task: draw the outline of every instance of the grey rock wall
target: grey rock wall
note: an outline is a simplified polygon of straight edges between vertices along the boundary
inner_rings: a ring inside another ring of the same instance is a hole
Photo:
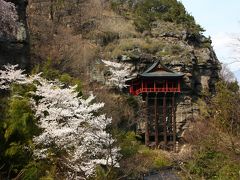
[[[177,98],[176,118],[177,126],[177,132],[179,137],[183,137],[185,131],[189,126],[193,119],[197,119],[199,115],[198,100],[200,98],[205,94],[214,94],[215,90],[215,84],[219,78],[219,72],[221,67],[219,62],[212,48],[204,48],[195,50],[190,52],[189,60],[182,61],[179,59],[169,61],[163,58],[162,59],[163,63],[168,67],[176,72],[180,72],[184,74],[181,86],[181,92]],[[129,60],[123,60],[121,59],[117,62],[127,63],[131,64],[134,68],[131,74],[143,72],[145,70],[155,61],[156,57],[146,56],[141,56],[141,54],[139,59],[135,59],[127,58]],[[97,74],[97,71],[93,72],[94,77],[92,78],[101,76],[108,73]],[[144,130],[143,128],[144,124],[142,121],[137,121],[139,122],[138,127]],[[101,78],[106,80],[107,76],[105,78]],[[105,69],[106,73],[108,71]]]
[[[17,33],[15,37],[13,38],[0,37],[0,66],[10,63],[11,64],[19,64],[20,67],[24,69],[28,69],[29,61],[29,40],[27,23],[26,10],[27,4],[27,0],[10,0],[15,4],[18,15],[17,29]]]

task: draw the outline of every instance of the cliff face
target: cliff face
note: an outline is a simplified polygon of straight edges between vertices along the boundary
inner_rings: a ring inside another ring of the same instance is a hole
[[[182,85],[182,91],[177,99],[176,118],[178,135],[183,138],[184,132],[189,126],[192,120],[198,118],[199,114],[198,100],[203,95],[215,93],[215,84],[219,78],[220,64],[211,46],[207,47],[197,47],[188,43],[188,37],[185,33],[179,34],[172,32],[169,34],[164,34],[152,35],[146,39],[146,37],[133,38],[119,39],[115,46],[113,52],[121,49],[122,40],[124,45],[134,40],[134,44],[127,48],[116,57],[116,61],[125,65],[123,66],[130,67],[128,75],[135,75],[142,72],[152,65],[156,59],[161,59],[167,67],[177,72],[185,73],[184,74]],[[157,56],[152,53],[146,52],[146,48],[153,48],[153,43],[157,43],[156,48],[160,49],[161,53],[166,53],[166,55]],[[201,35],[201,41],[208,41],[208,39]],[[104,79],[95,74],[96,80]],[[139,123],[139,128],[143,130],[142,123]],[[175,51],[171,54],[165,51]],[[104,78],[111,79],[111,75]],[[151,30],[155,32],[155,29]]]
[[[19,64],[22,68],[27,69],[28,69],[29,61],[29,40],[27,24],[26,11],[27,4],[27,0],[11,0],[10,2],[14,3],[16,7],[18,18],[17,23],[16,21],[17,30],[16,34],[12,37],[0,36],[0,66],[4,64],[10,63],[11,64]]]
[[[117,93],[110,91],[112,87],[109,81],[112,75],[108,68],[101,61],[101,59],[108,60],[122,64],[126,67],[130,67],[128,71],[129,76],[143,71],[157,59],[161,59],[166,66],[175,71],[184,73],[184,81],[182,85],[182,92],[178,100],[176,113],[178,132],[181,137],[184,131],[192,120],[198,116],[199,109],[197,103],[198,98],[205,93],[214,93],[214,83],[218,80],[219,76],[220,64],[211,46],[211,40],[199,34],[190,32],[186,27],[173,21],[168,21],[161,19],[156,19],[150,24],[151,28],[142,31],[136,30],[137,26],[130,13],[125,10],[125,6],[117,12],[109,2],[105,0],[73,0],[63,1],[41,0],[29,0],[28,14],[29,28],[30,28],[32,61],[34,63],[51,58],[54,64],[63,71],[66,71],[82,78],[85,84],[95,89],[97,94],[106,101],[107,112],[115,113],[116,119],[129,119],[133,122],[139,118],[139,114],[131,115],[124,111],[124,117],[120,107],[124,101],[124,97]],[[107,99],[98,90],[100,89],[108,93]],[[110,101],[119,102],[114,104]]]

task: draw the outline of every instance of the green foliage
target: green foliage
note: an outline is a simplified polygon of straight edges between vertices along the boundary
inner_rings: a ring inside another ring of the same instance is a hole
[[[135,10],[136,18],[135,23],[139,31],[148,30],[150,30],[152,21],[160,20],[177,23],[178,24],[183,24],[185,27],[198,32],[202,30],[198,24],[197,26],[193,17],[187,13],[182,3],[175,0],[145,0],[140,2],[137,6]]]
[[[6,120],[5,121],[5,130],[4,134],[5,142],[5,149],[4,154],[2,154],[6,159],[7,164],[11,166],[11,167],[15,173],[19,172],[28,162],[31,157],[31,149],[28,149],[28,148],[32,146],[31,140],[33,136],[37,131],[34,118],[33,113],[30,106],[29,101],[27,98],[19,97],[12,97],[9,101],[9,108],[7,112],[8,115]]]
[[[4,136],[6,140],[9,140],[12,136],[16,140],[26,139],[30,139],[33,135],[35,129],[33,128],[35,123],[33,113],[28,99],[19,97],[13,97],[12,99],[11,97],[9,104],[8,117],[6,122],[5,125],[6,128]]]
[[[208,110],[207,105],[205,101],[201,99],[198,99],[197,104],[198,107],[200,112],[201,117],[202,117],[204,118],[209,117],[209,108]]]
[[[148,53],[153,55],[158,53],[159,51],[163,51],[163,49],[166,49],[165,45],[161,42],[160,42],[155,39],[148,38],[144,39],[138,38],[129,38],[125,39],[121,39],[117,42],[119,43],[110,43],[105,49],[106,52],[105,55],[110,58],[116,58],[121,55],[126,55],[129,57],[137,57],[141,55],[141,53]],[[140,53],[139,51],[140,49]]]
[[[194,160],[190,161],[188,165],[191,173],[196,174],[201,177],[210,178],[215,177],[217,172],[219,169],[218,164],[219,166],[219,161],[222,162],[220,161],[224,160],[224,156],[220,153],[212,151],[208,151],[206,152],[201,152],[198,154],[196,156]]]
[[[36,125],[36,121],[34,117],[34,113],[31,107],[30,100],[30,92],[35,91],[35,87],[32,85],[21,85],[13,84],[10,89],[10,93],[6,94],[4,98],[2,98],[1,105],[4,108],[0,110],[2,115],[1,117],[0,130],[0,139],[1,137],[0,146],[0,166],[4,168],[0,170],[6,173],[8,173],[10,177],[16,176],[28,163],[32,157],[32,147],[33,149],[32,140],[33,136],[38,133],[38,129]]]
[[[117,179],[117,173],[114,169],[110,168],[104,168],[100,166],[99,165],[96,169],[96,174],[94,178],[94,180],[112,180]]]
[[[157,157],[155,160],[154,158],[153,165],[154,170],[155,169],[159,169],[165,166],[169,166],[170,164],[169,160],[167,160],[164,156],[161,156]]]
[[[31,97],[31,92],[32,92],[36,91],[36,87],[32,84],[24,85],[16,84],[12,84],[11,89],[11,95],[13,96],[17,96],[21,97],[20,96],[28,98],[29,97]]]
[[[119,34],[115,32],[107,31],[104,32],[104,31],[100,33],[99,32],[96,38],[98,39],[99,43],[103,46],[105,46],[117,39],[119,39]]]
[[[167,46],[165,49],[165,53],[166,53],[170,55],[178,55],[184,51],[184,50],[181,46],[176,44],[177,45]]]
[[[147,147],[144,147],[142,146],[139,152],[144,156],[149,158],[147,159],[151,159],[151,164],[150,168],[153,169],[159,169],[165,166],[170,166],[171,164],[171,163],[162,153],[157,150],[152,150]]]
[[[177,24],[181,24],[183,25],[192,32],[194,33],[198,33],[203,30],[200,26],[196,24],[194,19],[191,15],[187,13],[182,3],[176,0],[144,0],[136,2],[137,1],[135,1],[112,0],[112,8],[116,11],[120,13],[127,9],[127,10],[132,12],[134,19],[134,24],[135,24],[138,31],[142,32],[145,30],[151,30],[151,23],[155,21],[160,20],[169,22],[173,22]]]
[[[239,85],[235,82],[230,83],[224,82],[218,82],[216,85],[216,92],[217,90],[216,96],[212,99],[214,118],[218,125],[221,129],[227,131],[227,132],[235,135],[239,135],[240,129],[240,121],[239,119],[240,115],[240,111],[238,107],[240,100]]]
[[[139,103],[138,102],[134,96],[128,96],[127,101],[128,105],[134,108],[135,111],[137,111],[139,107]]]
[[[212,45],[211,46],[211,42],[204,42],[200,44],[201,49],[202,48],[206,48],[210,49]]]
[[[236,180],[240,178],[240,165],[235,162],[228,162],[228,163],[223,165],[220,170],[217,174],[217,178],[215,179],[227,180],[231,179],[232,180]]]
[[[42,77],[47,79],[49,80],[53,80],[60,79],[60,78],[63,74],[63,79],[65,80],[69,78],[65,76],[67,75],[65,74],[64,74],[57,69],[57,62],[54,62],[50,57],[42,64],[35,65],[35,66],[32,71],[33,74],[36,74],[41,72],[42,73],[41,75]]]
[[[35,180],[39,179],[39,168],[36,163],[31,163],[25,167],[23,171],[24,171],[23,179],[26,180]]]
[[[22,179],[27,180],[51,180],[55,179],[53,178],[56,173],[56,166],[54,165],[48,165],[50,164],[44,161],[40,161],[36,162],[37,161],[31,161],[27,166],[26,165],[22,171],[23,172]]]
[[[33,68],[32,73],[36,74],[37,73],[42,72],[42,77],[43,77],[50,80],[54,80],[58,79],[67,86],[70,86],[77,85],[76,90],[79,94],[80,97],[82,94],[82,88],[81,81],[77,78],[72,77],[70,74],[61,72],[56,66],[57,66],[53,61],[51,58],[48,58],[46,62],[42,65],[37,65]]]
[[[126,158],[123,158],[120,163],[121,167],[121,169],[120,169],[123,173],[128,175],[129,179],[139,179],[139,175],[153,170],[158,170],[165,166],[171,166],[171,162],[161,150],[157,149],[156,150],[150,149],[144,145],[140,145],[137,152]]]
[[[220,152],[209,150],[211,151],[206,151],[198,152],[198,153],[193,160],[192,160],[188,163],[187,168],[191,171],[189,172],[205,179],[234,179],[238,180],[239,176],[240,165],[239,165],[235,163],[235,164],[230,160],[224,154]]]
[[[31,106],[30,99],[31,91],[35,91],[35,87],[32,85],[21,85],[13,84],[10,89],[10,93],[4,98],[2,98],[1,104],[4,108],[0,110],[4,114],[1,119],[0,134],[1,141],[0,142],[0,167],[2,167],[0,170],[1,175],[5,176],[9,176],[11,178],[18,176],[22,179],[30,180],[45,179],[52,179],[56,173],[56,159],[53,158],[52,162],[45,162],[41,161],[35,162],[33,159],[33,154],[34,146],[32,142],[33,136],[38,134],[40,131],[36,125],[36,120],[34,117],[34,112]]]
[[[186,167],[189,171],[189,173],[193,175],[195,179],[231,179],[236,180],[240,178],[240,165],[238,157],[239,155],[239,143],[240,121],[239,123],[240,112],[238,107],[240,102],[239,85],[235,82],[225,82],[221,81],[216,84],[216,94],[212,97],[205,95],[204,98],[207,99],[207,103],[201,99],[197,102],[200,110],[201,120],[196,123],[193,127],[192,133],[190,136],[186,135],[186,140],[189,136],[191,144],[195,147],[192,156],[191,160],[186,163]]]
[[[122,132],[118,134],[118,138],[120,145],[121,150],[120,152],[123,156],[123,158],[126,158],[134,155],[138,152],[140,145],[141,144],[137,141],[136,136],[136,134],[135,133],[130,131],[131,132],[124,133],[126,132]]]

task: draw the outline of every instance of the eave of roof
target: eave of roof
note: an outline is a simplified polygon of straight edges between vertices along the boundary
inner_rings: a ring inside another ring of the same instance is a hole
[[[177,73],[163,72],[153,72],[149,73],[143,73],[138,76],[145,77],[182,77],[183,75],[184,74]]]
[[[142,73],[137,75],[137,77],[131,77],[125,82],[127,83],[138,80],[140,78],[180,78],[185,75],[182,73],[177,73],[173,71],[168,68],[158,60],[145,71]],[[159,65],[159,63],[162,69],[162,71],[154,71]]]
[[[180,77],[184,75],[181,73],[177,73],[173,71],[168,68],[163,64],[162,64],[160,60],[157,61],[145,71],[143,73],[139,74],[139,76],[146,77]],[[153,71],[160,65],[162,69],[162,71]]]

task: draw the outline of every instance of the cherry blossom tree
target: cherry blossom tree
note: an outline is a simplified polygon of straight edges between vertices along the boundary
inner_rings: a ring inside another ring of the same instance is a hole
[[[31,83],[35,80],[39,80],[41,79],[40,75],[41,73],[35,75],[29,76],[28,77],[25,73],[24,75],[24,70],[18,69],[18,65],[12,65],[8,64],[3,66],[4,70],[0,70],[0,89],[9,89],[11,84],[13,83],[22,84],[27,84]]]
[[[36,114],[36,118],[39,118],[39,127],[43,129],[41,135],[34,138],[34,143],[41,148],[35,150],[35,155],[39,158],[44,158],[47,156],[49,148],[53,146],[57,147],[58,150],[64,151],[67,153],[65,157],[63,163],[69,170],[69,174],[75,178],[80,178],[82,174],[89,176],[93,174],[97,164],[114,166],[118,166],[117,160],[118,154],[118,148],[113,148],[114,140],[109,133],[106,132],[106,128],[111,122],[111,118],[108,118],[104,115],[98,115],[96,114],[99,109],[105,105],[102,103],[92,103],[95,96],[91,95],[86,99],[79,97],[77,92],[75,92],[75,87],[65,88],[62,89],[57,83],[50,83],[46,80],[42,80],[40,85],[37,86],[36,96],[43,97],[35,104]]]
[[[4,68],[6,70],[0,70],[0,89],[7,89],[11,86],[9,85],[14,82],[21,83],[25,82],[27,78],[26,74],[23,74],[24,71],[20,69],[15,69],[19,66],[17,65],[5,65]]]
[[[7,2],[3,0],[0,0],[0,37],[5,37],[5,38],[10,36],[11,37],[15,37],[17,32],[17,21],[18,17],[16,9],[14,4],[10,2]]]
[[[35,116],[38,121],[38,126],[41,130],[41,133],[33,138],[33,142],[36,147],[34,151],[34,157],[37,159],[51,159],[51,157],[61,155],[59,163],[66,171],[65,176],[69,179],[82,179],[94,175],[95,170],[97,165],[103,165],[111,168],[114,167],[118,167],[119,148],[115,146],[115,142],[110,133],[107,132],[107,128],[111,123],[112,118],[108,118],[103,114],[99,114],[98,112],[104,105],[104,103],[95,103],[93,102],[95,98],[92,94],[86,99],[79,97],[75,89],[77,87],[64,87],[59,81],[49,81],[39,76],[39,74],[34,76],[28,76],[21,70],[17,70],[15,66],[7,65],[5,69],[0,71],[0,89],[8,89],[13,82],[20,84],[32,83],[36,86],[36,90],[33,94],[32,100],[32,105],[35,112]]]
[[[132,65],[125,63],[120,63],[114,62],[103,60],[102,61],[105,65],[109,67],[109,70],[111,74],[109,80],[108,78],[109,84],[112,84],[116,86],[120,89],[122,89],[127,86],[125,83],[126,81],[132,73],[132,72],[134,68]]]

